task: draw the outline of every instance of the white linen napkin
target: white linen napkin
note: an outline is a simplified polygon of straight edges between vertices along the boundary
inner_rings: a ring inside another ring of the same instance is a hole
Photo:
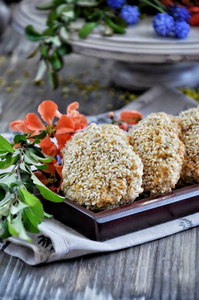
[[[70,228],[55,220],[45,220],[38,226],[42,233],[38,234],[29,234],[32,238],[32,243],[25,242],[17,238],[13,237],[9,238],[6,245],[0,244],[5,252],[8,254],[19,258],[30,265],[38,265],[38,264],[69,259],[93,253],[108,252],[119,250],[138,245],[168,236],[182,231],[199,225],[199,212],[173,221],[168,222],[145,229],[118,237],[102,242],[94,241],[87,238]]]
[[[19,258],[30,265],[37,265],[43,263],[47,263],[64,259],[68,259],[93,253],[108,252],[126,248],[138,245],[171,235],[199,225],[199,211],[197,213],[172,221],[148,228],[132,233],[121,236],[113,239],[102,242],[93,241],[87,238],[68,227],[55,220],[45,220],[38,226],[42,233],[38,234],[30,234],[32,239],[32,243],[25,242],[17,238],[11,237],[4,243],[0,241],[0,249],[11,255]],[[176,115],[183,110],[185,110],[198,105],[197,102],[185,96],[174,88],[163,86],[157,86],[145,93],[135,101],[126,106],[122,110],[138,110],[142,112],[144,116],[152,112],[156,112],[160,111]],[[103,123],[110,122],[110,121],[105,113],[97,116],[89,116],[88,119],[89,122]],[[11,135],[7,134],[4,136],[9,139]],[[115,112],[117,116],[121,110],[120,110]]]

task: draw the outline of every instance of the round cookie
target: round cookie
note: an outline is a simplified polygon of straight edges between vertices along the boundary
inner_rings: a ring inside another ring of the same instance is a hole
[[[179,118],[181,122],[182,132],[182,136],[181,140],[185,145],[185,154],[183,166],[182,165],[181,178],[187,183],[191,183],[189,184],[198,183],[199,181],[199,106],[196,108],[192,108],[186,111],[181,112],[179,116]]]
[[[142,186],[145,192],[149,192],[151,196],[160,194],[171,191],[175,186],[178,180],[179,179],[184,157],[184,144],[179,140],[180,132],[179,123],[176,118],[165,114],[160,113],[151,115],[141,121],[129,131],[130,142],[133,147],[133,150],[138,154],[142,161],[144,167],[143,172],[143,182]]]
[[[85,131],[77,133],[67,144],[63,152],[63,178],[62,189],[66,197],[90,209],[96,209],[100,210],[131,202],[144,190],[141,188],[142,182],[143,166],[140,158],[136,155],[123,130],[114,125],[101,125],[91,124]]]
[[[150,114],[139,122],[138,125],[139,126],[144,126],[142,125],[149,126],[162,126],[168,131],[170,131],[177,134],[177,135],[181,136],[181,125],[179,120],[178,117],[173,116],[169,114],[167,114],[163,112],[158,112],[160,113],[152,113]]]

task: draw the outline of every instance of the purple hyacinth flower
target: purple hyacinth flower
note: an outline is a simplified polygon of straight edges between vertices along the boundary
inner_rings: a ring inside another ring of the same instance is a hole
[[[189,11],[188,11],[186,7],[181,7],[178,5],[171,5],[173,6],[169,6],[168,13],[170,15],[174,18],[175,21],[186,21],[188,23],[190,19],[191,15]]]
[[[186,38],[188,35],[190,31],[190,25],[188,24],[184,21],[179,21],[175,22],[175,25],[174,32],[177,38],[182,39]]]
[[[126,0],[107,0],[107,4],[111,7],[115,9],[117,9],[121,8],[125,1]]]
[[[137,6],[125,5],[124,5],[121,11],[120,16],[125,20],[127,24],[131,25],[137,23],[139,21],[140,13]]]
[[[174,21],[173,17],[169,15],[166,13],[159,13],[154,17],[153,22],[153,26],[156,33],[162,36],[167,36],[171,34],[173,30],[174,26]]]

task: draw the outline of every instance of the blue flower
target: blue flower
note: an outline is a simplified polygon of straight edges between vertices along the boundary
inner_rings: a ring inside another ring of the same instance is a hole
[[[187,37],[189,33],[190,29],[189,23],[188,25],[185,21],[178,21],[174,23],[176,24],[175,25],[174,32],[177,38],[183,39]]]
[[[178,5],[171,5],[173,6],[169,6],[168,13],[170,15],[173,17],[175,21],[184,21],[189,22],[191,15],[189,11],[188,11],[186,7],[181,7]]]
[[[127,24],[131,25],[137,23],[139,20],[140,13],[137,6],[125,5],[122,9],[120,15],[126,22]]]
[[[107,0],[107,4],[111,7],[115,9],[117,9],[121,8],[125,1],[126,0]]]
[[[162,36],[167,36],[172,33],[174,26],[174,20],[172,16],[170,16],[166,13],[159,13],[154,17],[153,22],[153,26],[156,33]]]
[[[61,160],[62,162],[60,155],[57,155],[57,164],[61,165]]]

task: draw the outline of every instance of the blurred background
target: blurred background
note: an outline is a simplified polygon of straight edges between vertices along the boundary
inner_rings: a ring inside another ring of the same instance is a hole
[[[145,88],[137,90],[129,88],[123,88],[113,82],[112,77],[112,73],[116,78],[119,68],[115,71],[115,63],[113,60],[93,57],[88,55],[83,56],[75,53],[68,55],[64,58],[65,62],[65,67],[58,73],[60,85],[56,90],[52,90],[46,74],[41,82],[40,80],[36,85],[33,81],[37,73],[40,56],[29,59],[27,57],[35,47],[35,43],[30,42],[26,39],[25,35],[18,32],[12,22],[14,17],[16,22],[16,13],[18,6],[23,3],[18,0],[0,0],[0,27],[1,31],[0,40],[0,132],[4,132],[9,131],[9,122],[18,119],[23,119],[28,112],[36,112],[38,106],[42,101],[47,99],[55,101],[58,105],[61,112],[64,113],[67,105],[74,101],[78,101],[80,105],[80,112],[86,115],[95,115],[121,108],[133,101],[147,90]],[[199,90],[197,86],[193,87],[180,88],[181,91],[190,97],[198,101],[199,99]],[[30,17],[31,21],[31,16],[26,15],[26,18]],[[18,22],[24,22],[22,19]],[[19,17],[23,18],[23,14]],[[28,0],[23,0],[24,3]]]

